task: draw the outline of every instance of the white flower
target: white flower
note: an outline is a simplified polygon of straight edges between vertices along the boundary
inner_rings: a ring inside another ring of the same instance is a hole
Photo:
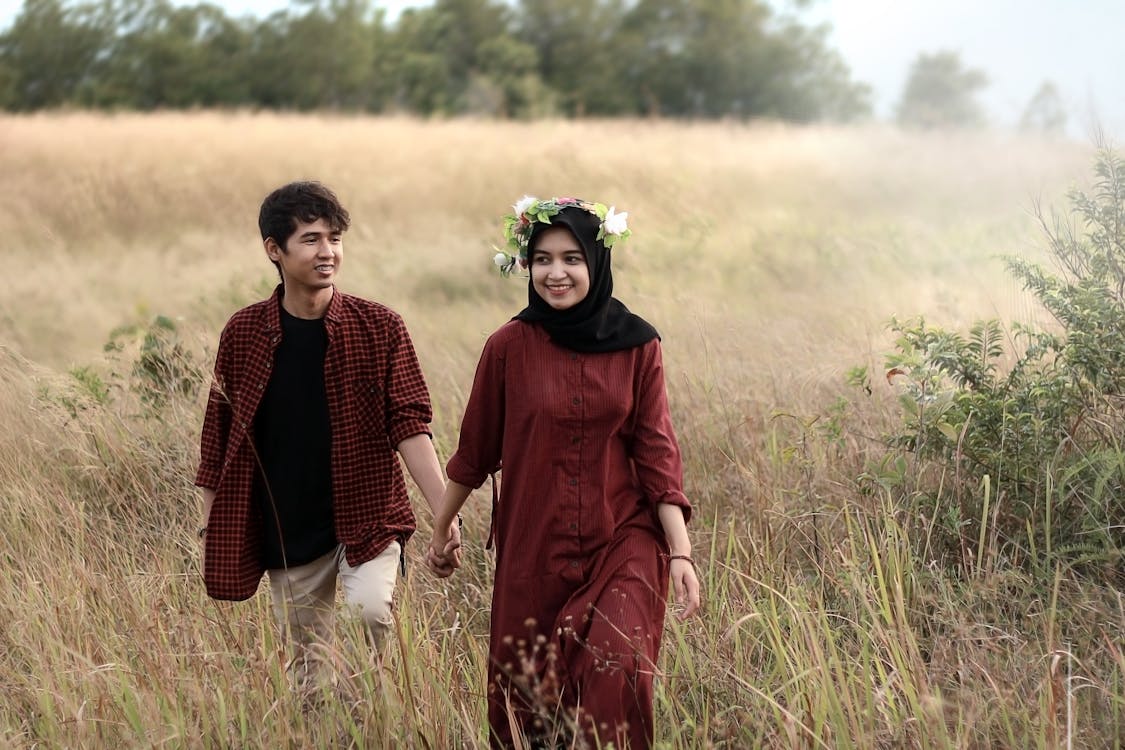
[[[510,256],[503,252],[499,252],[494,256],[493,260],[496,266],[503,268],[509,264],[510,260]]]
[[[526,195],[515,203],[513,207],[516,215],[518,217],[522,216],[527,209],[537,200],[534,196]]]
[[[626,220],[628,215],[628,212],[616,213],[613,206],[609,208],[603,223],[603,227],[606,234],[617,235],[621,235],[628,229]]]

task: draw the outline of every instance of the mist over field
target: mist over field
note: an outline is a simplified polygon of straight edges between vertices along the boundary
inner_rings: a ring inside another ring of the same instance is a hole
[[[893,315],[966,331],[980,317],[1052,328],[1056,322],[1006,270],[1000,255],[1050,262],[1036,208],[1068,214],[1068,189],[1090,185],[1094,146],[1064,139],[981,131],[904,132],[890,127],[667,122],[658,120],[428,121],[398,116],[203,113],[0,115],[0,250],[9,268],[0,281],[0,598],[0,744],[12,747],[136,746],[485,747],[484,686],[490,582],[487,487],[466,506],[466,567],[446,582],[425,572],[418,537],[407,548],[409,573],[397,592],[398,637],[387,670],[374,669],[357,628],[342,624],[337,664],[342,699],[314,715],[287,699],[265,588],[243,605],[211,602],[202,589],[195,538],[200,502],[192,485],[207,377],[219,330],[233,311],[268,294],[277,280],[257,234],[257,207],[268,190],[293,179],[317,178],[335,189],[352,216],[339,283],[341,289],[386,303],[405,317],[430,385],[439,457],[449,458],[481,344],[527,300],[524,280],[499,278],[490,258],[502,240],[500,218],[521,195],[586,197],[628,212],[633,236],[614,260],[616,296],[662,331],[669,394],[685,460],[686,492],[697,505],[691,532],[707,605],[701,619],[668,626],[656,692],[659,747],[1063,747],[1121,747],[1125,737],[1125,608],[1111,578],[1090,580],[1062,567],[1046,580],[998,561],[958,575],[925,558],[890,493],[862,491],[856,480],[883,456],[880,436],[900,420],[896,385],[884,376]],[[870,395],[845,382],[856,365],[870,368]],[[154,351],[164,359],[155,377],[136,366]],[[849,402],[847,422],[832,422],[842,397]],[[418,501],[419,535],[428,534],[427,510]]]

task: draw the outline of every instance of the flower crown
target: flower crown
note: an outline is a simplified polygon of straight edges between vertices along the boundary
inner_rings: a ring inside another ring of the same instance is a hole
[[[502,276],[506,277],[517,271],[529,267],[528,248],[534,222],[550,224],[551,218],[567,207],[578,207],[598,217],[601,221],[596,239],[601,240],[607,249],[630,236],[631,232],[627,226],[627,212],[616,213],[614,207],[570,197],[541,199],[526,195],[513,205],[514,213],[504,217],[504,233],[508,250],[498,250],[493,259]]]

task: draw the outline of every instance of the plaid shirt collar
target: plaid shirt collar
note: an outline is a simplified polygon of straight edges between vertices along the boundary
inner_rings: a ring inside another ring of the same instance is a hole
[[[284,292],[283,284],[278,284],[270,298],[271,303],[263,307],[260,320],[264,331],[268,336],[276,331],[280,331],[280,305]],[[333,293],[326,310],[324,318],[328,322],[335,324],[340,322],[342,311],[341,295],[334,284],[332,287]]]

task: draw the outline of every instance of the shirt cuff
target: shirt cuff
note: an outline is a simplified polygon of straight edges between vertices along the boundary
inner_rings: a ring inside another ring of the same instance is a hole
[[[649,498],[653,506],[662,503],[678,506],[683,510],[684,519],[685,523],[690,521],[692,513],[692,505],[682,491],[678,490],[669,490]]]
[[[469,465],[461,458],[459,454],[455,454],[449,461],[446,467],[446,475],[449,480],[477,489],[483,484],[488,475],[487,471],[481,471]]]
[[[200,465],[197,472],[194,482],[195,486],[208,489],[216,489],[219,483],[220,472],[218,468],[208,466]]]
[[[389,431],[389,435],[392,446],[397,447],[403,440],[420,434],[424,434],[432,438],[432,433],[427,423],[420,420],[407,420],[393,425]]]

